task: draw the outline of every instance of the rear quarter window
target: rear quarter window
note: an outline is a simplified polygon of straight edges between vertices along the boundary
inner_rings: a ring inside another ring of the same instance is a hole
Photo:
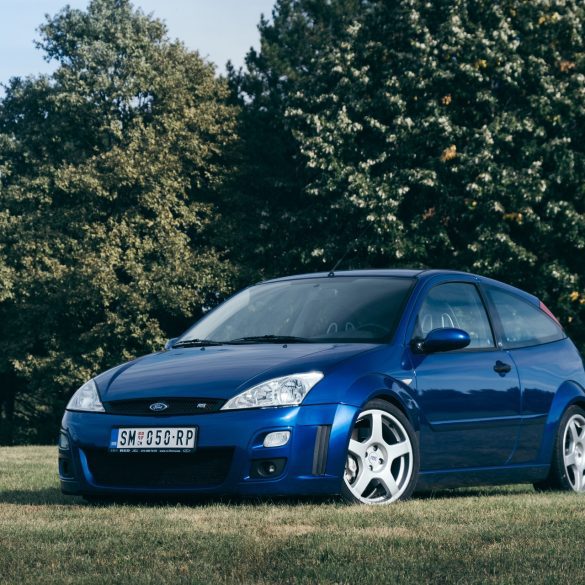
[[[538,307],[516,295],[500,289],[489,287],[487,293],[497,313],[503,332],[503,341],[507,347],[515,348],[533,346],[557,341],[565,338],[565,334],[560,326],[543,311]]]

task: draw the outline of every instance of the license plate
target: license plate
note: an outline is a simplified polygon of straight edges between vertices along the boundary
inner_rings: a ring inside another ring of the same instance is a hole
[[[197,429],[193,427],[162,427],[146,428],[112,428],[109,452],[154,452],[187,453],[194,451],[196,446]]]

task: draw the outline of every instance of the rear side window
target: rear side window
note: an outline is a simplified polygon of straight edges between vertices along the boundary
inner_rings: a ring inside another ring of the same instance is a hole
[[[490,298],[497,311],[502,326],[505,344],[509,347],[524,347],[542,344],[564,339],[565,335],[560,326],[556,323],[538,307],[509,292],[489,287],[487,291]]]

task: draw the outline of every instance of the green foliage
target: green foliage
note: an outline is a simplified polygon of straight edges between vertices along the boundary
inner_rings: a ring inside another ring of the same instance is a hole
[[[289,225],[279,227],[284,245],[297,253],[296,270],[331,265],[356,238],[353,266],[431,266],[469,270],[502,279],[532,291],[558,311],[572,336],[584,344],[585,304],[585,5],[577,0],[494,1],[487,0],[391,1],[362,1],[347,25],[348,12],[337,16],[341,25],[327,28],[334,35],[290,36],[290,21],[302,20],[308,31],[317,26],[310,2],[278,2],[273,27],[264,28],[261,54],[250,53],[247,73],[240,75],[240,95],[246,108],[244,132],[255,137],[255,119],[277,130],[290,159],[288,177],[297,180],[274,224],[284,217]],[[310,47],[311,58],[289,78],[285,59],[273,59],[273,54],[297,54],[297,43]],[[263,181],[270,173],[255,171],[263,180],[252,181],[247,191],[261,203],[254,208],[271,207],[272,199]],[[283,75],[289,85],[285,92],[276,84],[254,85],[255,80],[280,80]],[[271,99],[279,106],[270,110]]]
[[[156,348],[234,286],[264,276],[329,268],[350,248],[343,267],[428,266],[469,270],[499,278],[538,294],[561,318],[569,333],[585,348],[585,6],[581,0],[398,0],[277,0],[270,20],[260,21],[261,50],[249,52],[244,70],[229,69],[228,82],[215,78],[213,68],[178,42],[170,42],[163,23],[133,9],[128,0],[92,0],[85,11],[66,9],[42,25],[40,48],[59,65],[53,76],[11,79],[0,107],[0,441],[44,439],[54,435],[64,400],[76,385],[103,368]]]
[[[0,218],[0,357],[0,399],[4,404],[2,425],[7,441],[11,414],[16,402],[18,434],[26,424],[39,429],[33,440],[46,440],[54,436],[65,399],[83,380],[114,364],[160,348],[168,334],[178,333],[202,309],[229,290],[232,268],[211,244],[210,227],[219,221],[213,204],[224,180],[226,153],[234,139],[235,109],[227,104],[227,86],[214,77],[214,68],[179,43],[169,41],[164,24],[133,9],[127,0],[92,0],[86,12],[66,8],[40,28],[47,57],[58,61],[58,69],[49,77],[12,79],[0,106],[0,154],[2,214]]]
[[[233,92],[240,106],[240,127],[241,161],[239,173],[235,174],[224,212],[225,220],[233,227],[226,233],[238,240],[243,226],[253,226],[252,230],[246,228],[246,247],[237,246],[232,238],[233,259],[239,263],[243,277],[249,282],[252,277],[276,275],[322,268],[324,260],[316,251],[332,230],[331,216],[337,212],[306,192],[307,168],[299,156],[299,145],[293,137],[290,121],[286,114],[298,93],[309,94],[315,91],[313,85],[321,64],[320,58],[324,50],[346,35],[346,29],[360,12],[361,0],[277,0],[270,22],[264,18],[260,23],[261,51],[252,50],[247,54],[245,71],[230,70],[228,77]]]

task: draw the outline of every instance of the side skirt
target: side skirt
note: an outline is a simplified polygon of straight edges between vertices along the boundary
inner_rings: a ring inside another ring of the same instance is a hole
[[[417,484],[416,491],[427,491],[439,488],[447,488],[467,486],[496,485],[519,483],[532,483],[540,481],[546,478],[549,472],[550,465],[515,465],[509,466],[482,468],[473,468],[437,471],[420,472]]]

